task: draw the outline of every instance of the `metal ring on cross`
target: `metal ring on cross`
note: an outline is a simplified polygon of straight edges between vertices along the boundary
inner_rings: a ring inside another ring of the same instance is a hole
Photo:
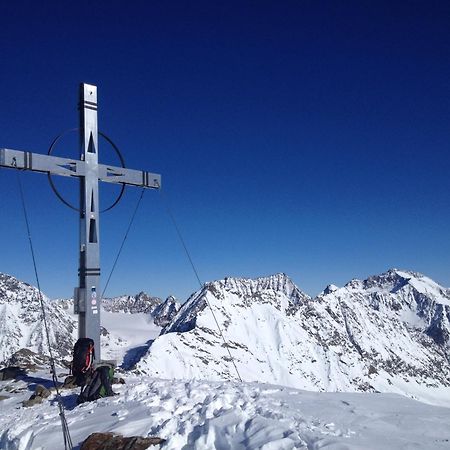
[[[72,209],[76,211],[81,212],[79,208],[75,207],[62,196],[58,191],[53,181],[52,177],[50,173],[48,173],[48,179],[51,187],[56,196],[67,206]],[[125,162],[118,148],[110,138],[103,133],[99,132],[98,131],[98,135],[104,139],[111,145],[118,157],[120,161],[122,168],[125,168]],[[56,145],[63,137],[72,132],[79,131],[81,128],[73,128],[63,132],[54,139],[50,146],[48,151],[48,155],[52,155],[52,153]],[[104,209],[100,211],[102,213],[112,209],[115,205],[116,206],[121,199],[124,193],[125,189],[125,184],[123,184],[119,193],[117,197],[113,203],[109,207]]]

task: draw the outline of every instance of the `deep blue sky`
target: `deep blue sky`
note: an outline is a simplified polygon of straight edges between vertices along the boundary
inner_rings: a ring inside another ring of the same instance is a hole
[[[109,2],[52,2],[3,2],[0,8],[0,146],[45,153],[56,134],[78,125],[77,104],[78,83],[85,81],[99,86],[99,127],[120,146],[128,167],[161,172],[165,191],[203,282],[230,276],[254,277],[285,271],[299,287],[313,296],[331,282],[338,285],[395,267],[420,271],[450,287],[450,6],[448,2],[299,1],[281,2]],[[172,293],[184,301],[198,286],[158,192],[147,192],[106,296],[143,291],[163,297]],[[22,174],[43,291],[53,297],[70,297],[77,282],[78,217],[54,197],[43,174]],[[15,171],[1,169],[0,270],[35,284]],[[105,281],[140,192],[130,188],[120,206],[101,217],[102,267]],[[55,152],[63,156],[77,155],[76,140],[68,137]],[[56,180],[69,198],[76,202],[77,182]],[[107,145],[102,145],[99,156],[105,163],[115,161]],[[112,195],[108,188],[100,193],[104,202]]]

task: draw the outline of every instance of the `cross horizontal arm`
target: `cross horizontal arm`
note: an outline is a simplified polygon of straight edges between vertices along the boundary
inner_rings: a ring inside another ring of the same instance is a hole
[[[159,189],[161,186],[161,175],[153,173],[131,169],[110,166],[99,164],[98,167],[98,177],[102,182],[117,183],[138,186],[148,188]]]
[[[85,164],[83,161],[34,153],[23,151],[7,149],[0,149],[0,166],[47,173],[65,176],[84,176],[85,172]]]
[[[6,149],[0,149],[0,167],[4,167],[35,171],[55,175],[79,177],[85,176],[87,163],[84,161],[16,150]],[[113,166],[98,164],[98,179],[104,182],[131,185],[154,189],[159,189],[161,186],[161,177],[159,174]]]

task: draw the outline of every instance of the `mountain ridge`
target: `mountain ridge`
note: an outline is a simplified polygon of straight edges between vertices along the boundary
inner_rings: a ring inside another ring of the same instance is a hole
[[[171,322],[166,326],[136,367],[144,373],[165,378],[235,379],[236,375],[219,332],[214,324],[217,319],[239,371],[244,381],[270,382],[310,390],[375,391],[395,392],[422,398],[433,396],[442,388],[450,400],[450,367],[448,358],[449,334],[449,291],[423,275],[416,272],[392,269],[382,274],[369,277],[365,280],[352,280],[343,287],[330,286],[313,299],[304,293],[283,273],[255,280],[227,278],[206,284],[185,303]]]

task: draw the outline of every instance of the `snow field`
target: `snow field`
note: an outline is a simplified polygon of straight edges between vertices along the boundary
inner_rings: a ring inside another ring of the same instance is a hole
[[[450,409],[427,405],[392,394],[318,393],[265,384],[251,383],[159,380],[147,377],[127,377],[127,385],[113,386],[120,395],[76,406],[76,391],[64,392],[63,397],[67,409],[66,415],[75,449],[90,433],[112,431],[126,435],[157,436],[167,439],[164,450],[244,450],[285,450],[289,449],[366,450],[390,449],[395,450],[417,448],[431,450],[449,449],[450,443]],[[53,397],[41,404],[31,408],[18,407],[18,396],[0,402],[0,448],[7,450],[56,450],[64,447],[57,407]]]
[[[125,357],[133,348],[138,349],[142,347],[148,347],[147,342],[156,338],[160,334],[161,327],[154,325],[152,316],[145,313],[116,313],[105,311],[102,307],[101,316],[102,325],[106,328],[110,334],[102,339],[102,349],[105,358],[116,360],[119,366],[124,361]]]

